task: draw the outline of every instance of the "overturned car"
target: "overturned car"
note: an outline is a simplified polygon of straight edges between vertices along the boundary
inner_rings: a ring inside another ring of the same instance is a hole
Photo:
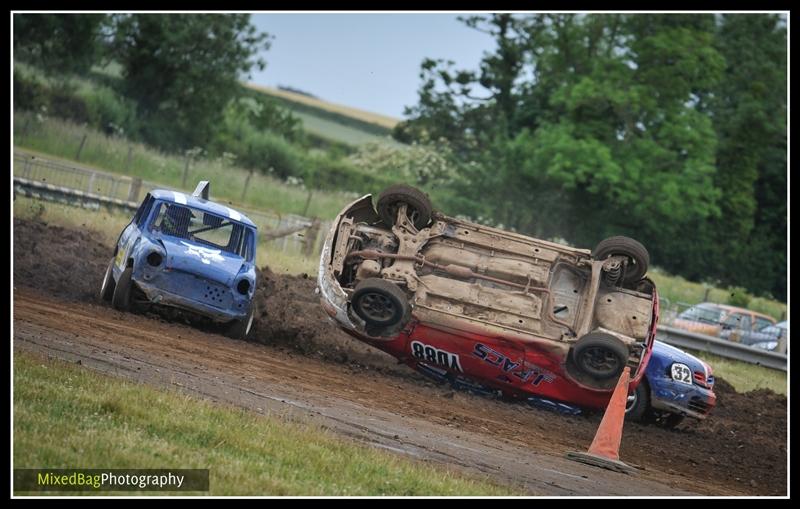
[[[350,204],[337,216],[322,248],[318,284],[323,308],[345,332],[392,355],[423,373],[474,381],[514,398],[538,398],[590,408],[604,408],[625,365],[631,367],[632,391],[642,377],[652,351],[658,317],[658,296],[654,283],[645,276],[650,257],[641,243],[626,237],[613,237],[600,242],[594,251],[570,247],[456,219],[434,211],[427,195],[412,187],[398,184],[383,191],[374,207],[370,194]]]

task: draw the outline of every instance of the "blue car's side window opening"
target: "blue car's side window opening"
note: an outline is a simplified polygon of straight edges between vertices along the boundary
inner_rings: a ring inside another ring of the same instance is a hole
[[[153,204],[155,200],[148,193],[134,218],[134,222],[140,227],[144,227],[152,209]]]
[[[136,212],[132,220],[133,223],[137,224],[141,224],[142,218],[147,218],[147,211],[149,211],[149,205],[152,205],[151,195],[148,193],[143,200]]]

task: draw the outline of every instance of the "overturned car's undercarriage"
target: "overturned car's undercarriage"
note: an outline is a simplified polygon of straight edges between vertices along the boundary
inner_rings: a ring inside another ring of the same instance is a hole
[[[557,371],[585,389],[608,391],[626,364],[635,376],[642,371],[651,347],[657,316],[657,295],[653,283],[644,277],[648,262],[647,251],[637,242],[621,236],[605,240],[590,252],[460,220],[433,212],[425,194],[409,186],[392,186],[379,197],[376,210],[369,195],[348,206],[337,219],[322,251],[319,281],[324,309],[348,332],[413,363],[432,359],[414,357],[412,330],[434,330],[454,341],[463,340],[460,347],[430,348],[457,356],[451,350],[464,350],[472,361],[478,344],[492,349],[506,364],[525,365],[533,357],[547,359],[548,370]],[[481,370],[471,374],[459,357],[459,368],[464,374],[487,378]],[[503,388],[502,377],[491,376],[489,382]]]

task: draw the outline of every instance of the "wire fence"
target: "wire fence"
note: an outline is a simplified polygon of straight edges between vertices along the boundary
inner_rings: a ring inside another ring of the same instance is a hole
[[[164,189],[182,192],[188,191],[132,177],[113,174],[75,164],[69,164],[15,149],[14,155],[13,174],[15,179],[34,184],[40,189],[48,188],[53,189],[72,190],[77,198],[95,197],[127,204],[135,209],[146,194],[154,189]],[[299,254],[310,257],[318,254],[330,223],[316,218],[309,218],[293,214],[279,214],[274,212],[253,209],[233,204],[234,208],[249,217],[259,228],[261,238],[269,243],[272,248],[286,253]],[[66,193],[61,192],[60,197],[62,202]]]

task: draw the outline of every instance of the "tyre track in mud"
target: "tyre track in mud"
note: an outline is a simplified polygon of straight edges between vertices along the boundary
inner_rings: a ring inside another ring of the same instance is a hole
[[[594,469],[563,460],[564,451],[587,449],[599,422],[599,417],[569,417],[459,392],[432,383],[390,357],[347,336],[327,322],[314,291],[314,278],[281,275],[262,268],[256,297],[263,305],[254,330],[257,344],[236,341],[147,315],[122,314],[99,302],[96,292],[112,249],[95,241],[91,233],[14,219],[15,346],[71,360],[81,359],[85,366],[132,379],[178,389],[258,411],[311,420],[334,431],[380,447],[482,473],[522,486],[533,494],[651,493],[746,494],[786,495],[786,399],[767,390],[740,395],[722,381],[718,382],[719,407],[706,422],[685,424],[675,432],[626,422],[620,455],[623,460],[646,468],[635,478],[623,479],[604,486]]]
[[[357,440],[423,460],[444,463],[472,473],[488,475],[501,482],[521,487],[528,493],[554,495],[629,494],[689,494],[693,492],[674,487],[683,481],[658,475],[651,481],[647,472],[634,481],[626,475],[599,470],[561,458],[557,447],[532,450],[523,442],[504,438],[503,421],[488,415],[456,425],[447,417],[462,414],[462,405],[475,398],[461,396],[444,397],[432,389],[429,402],[409,401],[421,391],[403,380],[388,385],[368,374],[351,373],[346,368],[296,356],[275,357],[283,353],[270,347],[236,341],[173,324],[164,324],[142,316],[126,315],[103,307],[57,301],[26,289],[15,292],[14,348],[76,362],[80,360],[85,367],[136,381],[179,390],[259,412],[310,422]]]

